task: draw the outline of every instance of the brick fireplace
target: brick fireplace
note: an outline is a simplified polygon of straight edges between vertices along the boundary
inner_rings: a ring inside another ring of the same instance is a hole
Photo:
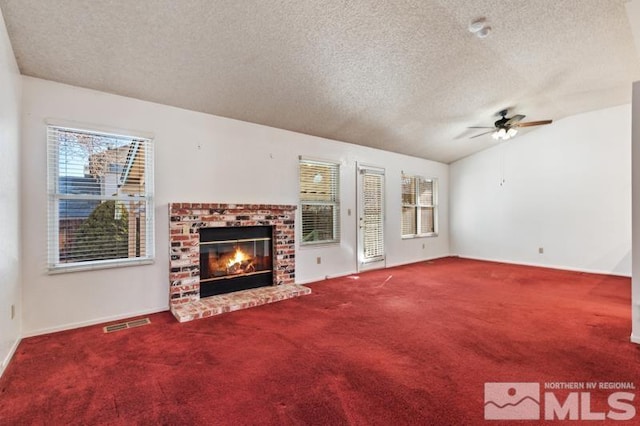
[[[169,203],[170,225],[169,233],[170,245],[170,307],[173,314],[181,322],[204,317],[310,293],[310,288],[295,285],[295,205],[188,203]],[[273,264],[273,286],[262,291],[258,289],[200,299],[200,230],[206,228],[256,227],[265,226],[272,228]]]

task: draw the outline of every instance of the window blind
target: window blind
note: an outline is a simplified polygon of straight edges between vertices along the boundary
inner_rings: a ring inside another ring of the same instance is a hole
[[[153,146],[150,139],[110,134],[53,126],[49,126],[47,131],[48,173],[48,195],[49,199],[48,220],[49,237],[48,241],[49,269],[54,270],[85,269],[153,259]]]
[[[401,228],[402,236],[411,236],[417,234],[416,199],[416,186],[415,188],[416,181],[413,176],[408,176],[403,174],[401,178],[402,209],[401,224]]]
[[[303,159],[300,159],[299,168],[299,174],[301,214],[302,245],[310,244],[339,242],[340,238],[339,201],[339,164],[335,163]]]
[[[364,261],[372,261],[380,259],[384,257],[384,173],[374,173],[363,170],[362,184],[363,200],[363,208],[362,237]]]

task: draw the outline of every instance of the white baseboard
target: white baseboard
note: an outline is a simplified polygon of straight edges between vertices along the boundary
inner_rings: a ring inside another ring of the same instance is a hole
[[[387,264],[386,268],[389,268],[403,266],[418,263],[430,261],[447,258],[450,257],[456,257],[458,256],[447,254],[445,255],[441,255],[422,259],[403,262],[399,262],[390,264]]]
[[[21,341],[21,338],[18,338],[14,343],[10,349],[9,352],[5,358],[0,366],[0,378],[4,372],[6,368],[9,364],[15,353]]]
[[[296,284],[304,285],[323,281],[327,279],[339,278],[351,275],[354,275],[366,272],[369,272],[367,271],[358,272],[356,268],[354,270],[316,278],[317,279],[311,279],[296,281]],[[371,269],[371,271],[376,270],[385,269],[417,263],[433,260],[442,259],[442,258],[451,257],[451,255],[443,255],[427,258],[398,263],[388,264],[383,268],[375,269]]]
[[[328,279],[337,278],[343,277],[355,274],[358,272],[356,270],[352,270],[354,271],[340,273],[331,275],[332,276],[326,275],[323,277],[319,277],[315,279],[309,279],[300,281],[296,281],[296,284],[303,285],[315,283],[323,281]]]
[[[22,337],[24,338],[47,334],[94,325],[130,318],[144,315],[148,315],[170,310],[168,306],[164,306],[157,308],[106,317],[98,318],[90,320],[56,326],[28,331],[24,333]]]
[[[542,268],[562,270],[576,272],[580,272],[594,274],[615,276],[627,278],[631,278],[631,274],[621,274],[610,271],[601,270],[584,268],[580,268],[558,265],[552,265],[529,262],[524,262],[509,260],[461,255],[450,255],[464,259],[476,260],[509,264],[516,265],[537,267]]]
[[[640,344],[640,336],[636,335],[635,335],[632,333],[630,337],[630,341],[633,343],[638,344]]]

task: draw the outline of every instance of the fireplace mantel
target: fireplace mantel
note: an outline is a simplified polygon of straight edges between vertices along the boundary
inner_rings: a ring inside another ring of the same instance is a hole
[[[169,203],[170,231],[170,308],[177,318],[177,310],[184,311],[184,305],[191,304],[200,301],[200,273],[199,232],[200,228],[259,226],[273,226],[273,251],[274,255],[273,286],[293,285],[295,281],[295,205],[249,204],[191,203]],[[204,313],[199,317],[209,316]]]

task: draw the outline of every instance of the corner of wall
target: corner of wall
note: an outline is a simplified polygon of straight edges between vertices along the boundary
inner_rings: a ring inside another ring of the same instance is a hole
[[[632,321],[632,329],[631,342],[640,344],[640,81],[636,81],[633,85],[632,116],[632,301],[631,305]]]
[[[0,365],[0,377],[3,377],[2,376],[9,364],[19,345],[21,341],[21,340],[20,336],[14,343],[5,357]]]
[[[0,361],[0,375],[4,372],[20,342],[22,329],[22,303],[21,268],[22,264],[20,231],[21,227],[20,212],[21,199],[20,182],[20,116],[22,95],[21,90],[22,86],[19,71],[3,18],[0,10],[0,93],[0,137],[3,141],[2,152],[0,159],[0,215],[0,240],[2,244],[0,248]]]

